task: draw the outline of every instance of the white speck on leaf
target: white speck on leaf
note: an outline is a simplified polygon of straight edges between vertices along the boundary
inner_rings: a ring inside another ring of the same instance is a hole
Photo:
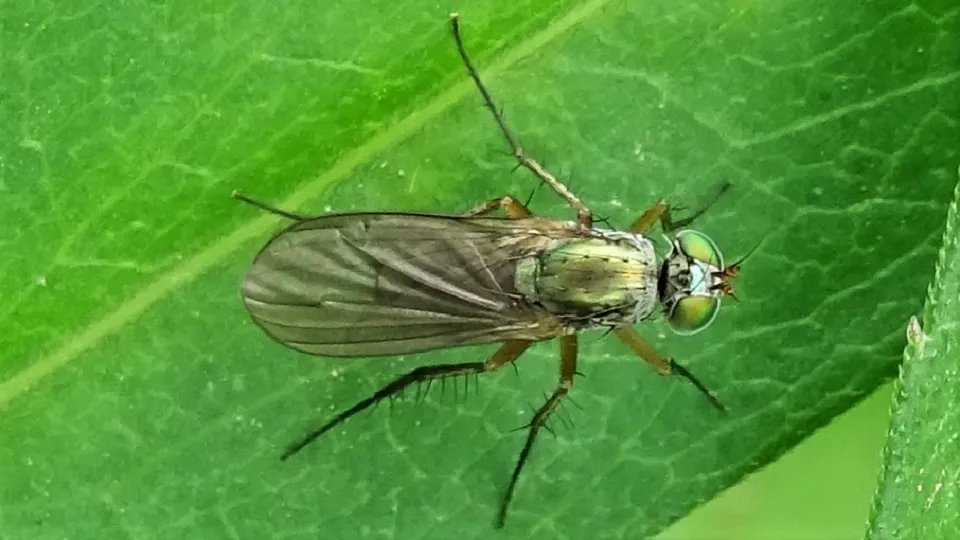
[[[934,485],[934,489],[928,498],[925,505],[926,509],[930,509],[938,492],[939,492],[943,485],[942,482],[938,482]]]
[[[41,142],[37,140],[31,139],[25,139],[20,142],[20,147],[36,151],[43,151],[43,146]]]

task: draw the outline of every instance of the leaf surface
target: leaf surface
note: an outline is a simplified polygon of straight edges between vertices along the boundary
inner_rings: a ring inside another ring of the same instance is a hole
[[[276,345],[250,324],[237,295],[239,277],[256,251],[282,224],[228,198],[233,188],[300,212],[367,210],[459,211],[507,191],[523,199],[537,183],[514,165],[461,67],[446,29],[448,7],[426,2],[184,2],[5,2],[0,46],[6,83],[0,91],[0,194],[3,198],[0,364],[0,536],[35,539],[204,538],[488,538],[498,499],[523,440],[518,428],[557,379],[557,344],[538,344],[519,361],[520,377],[507,370],[484,377],[477,397],[433,390],[420,406],[409,400],[357,418],[288,463],[276,459],[285,443],[413,365],[481,359],[490,348],[459,349],[405,358],[343,361],[302,356]],[[686,382],[658,377],[614,340],[585,335],[568,427],[539,442],[517,490],[505,538],[634,538],[652,534],[786,450],[893,375],[903,347],[903,321],[918,310],[931,275],[959,162],[958,92],[958,8],[953,2],[877,2],[868,5],[653,3],[557,2],[472,4],[462,12],[467,45],[524,144],[614,225],[624,226],[661,196],[692,208],[728,178],[736,187],[696,224],[734,258],[760,243],[738,279],[739,304],[727,303],[712,328],[689,338],[670,335],[662,321],[638,327],[657,349],[688,365],[732,410],[720,416]],[[570,210],[544,189],[531,202],[538,214],[569,218]]]
[[[956,201],[950,208],[935,277],[929,289],[922,321],[912,316],[907,328],[908,344],[896,389],[896,401],[885,454],[883,478],[874,502],[874,511],[868,536],[871,540],[902,538],[948,538],[960,525],[957,509],[959,475],[956,466],[960,461],[960,394],[955,383],[960,369],[960,324],[960,215]],[[960,184],[956,193],[960,200]]]

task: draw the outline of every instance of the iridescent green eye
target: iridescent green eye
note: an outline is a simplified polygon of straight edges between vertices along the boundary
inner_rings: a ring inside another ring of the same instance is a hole
[[[714,242],[707,236],[699,232],[691,230],[686,230],[676,234],[676,240],[683,252],[690,257],[718,268],[722,268],[723,264],[721,252]]]
[[[668,316],[668,321],[675,332],[682,334],[692,334],[704,329],[715,319],[719,309],[720,299],[715,296],[686,296],[678,300]]]

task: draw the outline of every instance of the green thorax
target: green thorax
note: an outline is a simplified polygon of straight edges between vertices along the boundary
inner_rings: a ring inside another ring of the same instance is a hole
[[[653,244],[641,235],[611,231],[595,231],[599,236],[570,240],[521,260],[517,267],[516,282],[517,290],[561,317],[582,318],[587,324],[632,324],[644,319],[653,311],[657,301],[657,287],[658,265]]]

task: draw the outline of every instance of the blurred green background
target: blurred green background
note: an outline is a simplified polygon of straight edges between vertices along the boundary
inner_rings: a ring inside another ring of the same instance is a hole
[[[862,540],[866,524],[879,476],[882,453],[889,425],[889,413],[892,402],[892,384],[886,384],[872,395],[773,463],[699,508],[657,536],[657,540]]]

